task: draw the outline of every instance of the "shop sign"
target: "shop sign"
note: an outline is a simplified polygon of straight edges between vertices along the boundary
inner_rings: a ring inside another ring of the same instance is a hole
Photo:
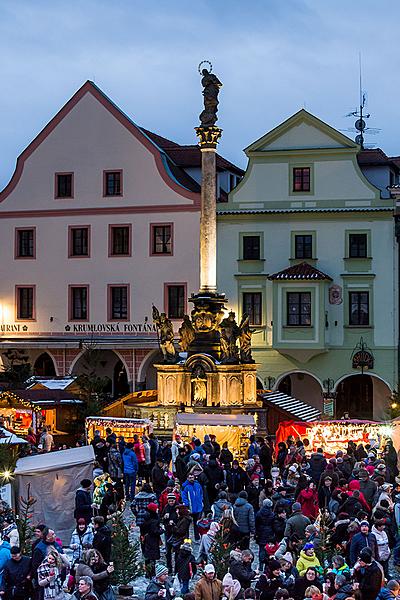
[[[28,327],[27,325],[15,324],[6,324],[2,323],[4,324],[0,324],[0,333],[17,333],[24,332],[28,331]]]
[[[352,358],[352,369],[373,369],[374,365],[374,359],[373,355],[369,352],[365,350],[362,350],[355,352]]]
[[[77,323],[65,325],[65,331],[75,333],[157,333],[156,325],[151,323],[118,323]]]
[[[333,417],[334,415],[334,399],[324,399],[323,408],[323,413],[327,416]]]

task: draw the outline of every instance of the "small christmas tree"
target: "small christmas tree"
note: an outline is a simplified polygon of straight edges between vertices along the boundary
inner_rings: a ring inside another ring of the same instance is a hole
[[[143,564],[140,559],[142,555],[139,539],[130,543],[129,536],[129,531],[127,526],[124,521],[122,512],[118,512],[111,517],[110,522],[112,533],[112,552],[111,557],[114,564],[113,580],[115,584],[124,585],[129,585],[129,583],[143,573]]]
[[[320,562],[322,568],[326,573],[326,570],[331,563],[331,560],[334,553],[334,547],[331,538],[333,521],[328,511],[324,509],[320,509],[315,525],[319,531],[320,543],[315,552]]]
[[[28,484],[27,493],[26,497],[20,496],[19,501],[19,513],[16,522],[19,534],[21,550],[22,554],[30,556],[31,555],[33,531],[32,520],[33,514],[32,509],[37,500],[30,495],[30,484]]]
[[[215,536],[214,542],[211,547],[210,552],[212,559],[211,561],[215,567],[216,571],[216,575],[221,581],[229,569],[229,564],[230,552],[232,549],[232,544],[229,543],[229,531],[222,525],[220,529]]]

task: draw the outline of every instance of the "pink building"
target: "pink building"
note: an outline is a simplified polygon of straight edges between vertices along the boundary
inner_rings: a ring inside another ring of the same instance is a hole
[[[155,388],[155,373],[152,364],[157,354],[158,344],[151,317],[152,303],[165,310],[178,326],[183,315],[191,309],[187,302],[188,295],[199,288],[199,255],[200,153],[196,146],[180,146],[135,125],[96,85],[87,81],[24,151],[18,159],[16,169],[8,185],[0,194],[0,234],[2,242],[2,275],[0,281],[0,335],[1,353],[11,348],[24,349],[38,375],[62,375],[81,373],[84,349],[88,347],[96,350],[98,374],[110,376],[112,394],[117,395],[130,389]],[[242,171],[219,156],[222,201]]]

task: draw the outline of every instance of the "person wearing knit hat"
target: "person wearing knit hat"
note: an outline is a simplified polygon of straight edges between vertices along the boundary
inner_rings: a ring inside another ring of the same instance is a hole
[[[144,596],[145,600],[173,600],[174,596],[174,591],[168,579],[168,570],[166,566],[158,562],[155,567],[155,576],[150,582],[147,587],[146,592]]]
[[[386,598],[389,596],[385,595],[379,596],[382,584],[383,577],[381,568],[373,558],[371,548],[365,547],[360,551],[357,564],[355,566],[353,575],[355,582],[353,589],[357,589],[361,599],[364,600],[374,600],[382,597]]]
[[[220,528],[220,524],[216,522],[211,522],[208,532],[202,535],[199,548],[198,562],[204,562],[204,563],[208,562],[208,556],[211,548],[215,540],[215,537],[218,532]]]
[[[360,523],[360,531],[353,536],[351,540],[350,547],[350,554],[349,552],[350,561],[349,565],[352,567],[356,564],[358,557],[360,553],[364,548],[368,548],[371,551],[374,558],[377,556],[377,544],[375,536],[370,532],[370,528],[368,520],[362,520]]]
[[[234,600],[240,596],[241,590],[241,586],[239,581],[233,578],[231,574],[227,573],[224,577],[222,581],[223,591],[224,596],[229,600]]]
[[[173,491],[171,487],[167,487],[166,489],[160,497],[160,503],[161,523],[165,530],[165,539],[166,559],[168,570],[171,575],[173,572],[172,557],[174,553],[175,529],[179,518],[178,513],[177,493]]]
[[[93,526],[90,522],[87,526],[85,518],[79,518],[77,521],[77,525],[71,536],[70,547],[73,551],[73,556],[72,554],[73,561],[77,561],[82,558],[84,551],[92,546],[94,534]]]
[[[249,548],[250,540],[250,536],[255,533],[255,514],[254,509],[248,500],[248,496],[245,491],[241,491],[233,506],[233,519],[236,524],[235,531],[231,530],[233,544],[237,544],[242,550]]]
[[[147,505],[147,510],[152,513],[156,513],[158,510],[158,505],[155,503],[152,502]]]
[[[145,566],[147,575],[152,576],[154,575],[156,562],[160,561],[160,556],[161,536],[163,531],[158,513],[158,507],[156,503],[149,503],[147,506],[147,515],[143,523],[140,528],[140,534],[143,541],[142,544],[142,553],[145,560]]]
[[[313,567],[317,568],[321,566],[319,560],[315,554],[314,549],[314,545],[311,543],[306,543],[300,553],[300,556],[296,563],[296,567],[301,577],[303,576],[309,567]]]
[[[180,592],[183,597],[189,590],[189,583],[192,578],[197,572],[197,565],[196,560],[193,554],[191,539],[184,539],[184,541],[176,555],[175,568],[176,574],[181,586]]]
[[[91,480],[87,479],[83,479],[80,483],[80,488],[76,491],[75,498],[75,506],[74,517],[77,521],[80,518],[84,518],[86,523],[90,522],[93,515],[91,488],[92,484]]]

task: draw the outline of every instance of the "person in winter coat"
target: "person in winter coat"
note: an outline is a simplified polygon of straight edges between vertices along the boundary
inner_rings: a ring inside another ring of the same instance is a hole
[[[133,444],[128,442],[122,455],[123,465],[123,471],[125,487],[125,496],[126,500],[133,500],[135,493],[136,483],[136,479],[138,471],[138,463],[137,459],[136,454],[133,449]]]
[[[150,503],[148,506],[148,515],[140,529],[141,533],[142,547],[142,552],[145,559],[146,573],[149,578],[155,575],[155,564],[160,558],[160,554],[161,536],[163,532],[158,514],[158,505]]]
[[[395,477],[399,475],[398,464],[398,459],[396,449],[394,448],[392,440],[388,440],[384,448],[383,457],[387,470],[389,476],[389,480],[391,483],[395,483]]]
[[[291,509],[292,501],[287,495],[287,488],[283,486],[278,486],[276,493],[273,494],[272,498],[274,505],[275,511],[276,513],[283,509],[284,509],[288,517],[291,513]]]
[[[93,590],[99,600],[110,600],[114,598],[114,595],[111,587],[110,578],[114,570],[113,565],[107,565],[100,553],[94,549],[86,551],[81,562],[77,565],[75,577],[77,582],[82,577],[90,577],[93,582]]]
[[[74,517],[77,522],[79,518],[84,518],[86,523],[90,523],[90,521],[93,515],[91,491],[92,482],[88,479],[83,479],[80,483],[80,487],[77,491],[75,495],[75,506]]]
[[[167,499],[167,503],[163,510],[160,507],[161,519],[161,523],[164,528],[165,533],[166,560],[169,573],[172,574],[173,571],[172,566],[172,555],[174,548],[174,527],[178,520],[178,513],[176,496],[173,492],[169,492]]]
[[[120,497],[116,487],[111,483],[106,483],[104,487],[105,493],[101,501],[99,511],[99,515],[104,517],[105,521],[113,514],[117,511],[119,503]]]
[[[239,581],[234,579],[230,573],[227,573],[223,578],[222,582],[223,592],[223,597],[229,600],[238,600],[243,598],[243,592]]]
[[[215,573],[215,567],[211,564],[205,565],[203,575],[197,583],[194,589],[195,600],[220,600],[222,593],[222,582],[216,578]],[[146,600],[154,600],[152,599],[145,599]]]
[[[305,530],[307,525],[311,524],[310,519],[302,514],[301,509],[301,503],[295,502],[292,507],[292,515],[287,520],[284,534],[286,538],[296,534],[301,540],[305,539]]]
[[[189,592],[189,581],[193,578],[197,571],[197,567],[195,558],[192,549],[191,541],[188,538],[181,546],[177,554],[176,567],[176,574],[181,586],[181,595],[183,596]]]
[[[168,482],[168,478],[163,459],[158,457],[156,461],[156,465],[153,468],[151,474],[151,479],[154,491],[158,499],[161,494],[166,487]]]
[[[353,574],[355,581],[354,587],[359,590],[362,600],[376,600],[381,588],[383,580],[383,573],[377,562],[373,560],[370,548],[363,548],[360,553],[357,564],[354,569],[354,574]]]
[[[17,525],[14,520],[12,520],[8,517],[3,520],[3,528],[1,534],[1,538],[9,542],[11,547],[18,546],[20,545],[20,540],[19,533]]]
[[[276,540],[280,540],[284,537],[284,533],[286,525],[287,516],[286,512],[284,508],[279,508],[277,511],[276,509],[274,514],[273,529]]]
[[[248,459],[250,459],[254,457],[254,455],[259,455],[260,448],[259,445],[256,440],[256,436],[251,434],[250,439],[250,443],[248,449]]]
[[[77,589],[71,597],[72,600],[98,600],[97,596],[93,593],[93,581],[90,577],[86,576],[81,576],[77,583]]]
[[[376,559],[377,555],[377,545],[375,536],[369,531],[369,525],[368,521],[362,521],[360,524],[360,532],[354,535],[351,540],[350,547],[350,566],[354,566],[362,549],[366,547],[370,549],[372,558]]]
[[[302,514],[307,517],[314,522],[318,514],[318,495],[314,481],[309,481],[307,486],[305,489],[301,490],[297,497],[297,500],[301,505]]]
[[[232,503],[238,497],[239,493],[245,489],[249,481],[248,477],[246,473],[243,468],[239,466],[239,462],[235,459],[232,463],[232,467],[226,473],[226,482],[230,498]]]
[[[30,575],[31,571],[31,560],[28,556],[23,556],[18,545],[11,548],[11,557],[5,564],[2,573],[2,582],[0,588],[0,592],[3,592],[2,597],[12,600],[25,600],[30,597],[31,587]]]
[[[208,532],[202,535],[199,548],[198,562],[209,563],[209,553],[213,544],[215,540],[215,537],[220,529],[219,523],[215,522],[211,522]]]
[[[220,454],[220,461],[226,471],[229,468],[233,461],[233,455],[231,451],[229,450],[228,446],[228,442],[225,441],[222,446],[222,448]]]
[[[177,511],[178,509],[178,518],[177,523],[173,525],[172,529],[173,531],[174,545],[177,549],[183,543],[185,539],[189,538],[189,534],[190,526],[192,519],[189,513],[189,508],[185,505],[179,505]]]
[[[146,590],[144,600],[159,600],[162,598],[165,600],[172,600],[174,596],[174,591],[168,580],[168,569],[163,565],[159,563],[155,568],[155,576],[150,582]]]
[[[92,544],[94,549],[98,551],[103,558],[106,563],[110,562],[111,552],[111,530],[105,523],[104,517],[98,516],[94,517],[94,533],[93,540]]]
[[[188,471],[187,464],[185,460],[185,449],[180,447],[179,453],[175,461],[175,474],[180,484],[182,485],[186,479]]]
[[[303,600],[305,597],[305,590],[311,586],[316,586],[322,593],[322,584],[318,577],[318,573],[315,567],[308,567],[303,577],[297,577],[295,585],[294,596],[295,600]]]
[[[256,578],[258,572],[252,569],[252,563],[254,556],[250,550],[243,550],[242,552],[235,550],[230,551],[229,566],[229,571],[233,578],[239,581],[243,589],[245,590],[251,587],[252,580]]]
[[[180,434],[175,434],[175,441],[174,439],[171,446],[172,464],[172,471],[174,475],[178,475],[176,473],[176,460],[178,456],[181,449],[183,449],[183,442],[182,442]]]
[[[293,597],[295,586],[296,580],[299,576],[298,572],[296,568],[293,564],[293,560],[291,554],[288,552],[280,559],[283,588],[287,590],[290,596]]]
[[[331,499],[333,490],[334,489],[331,476],[327,475],[323,480],[321,476],[321,483],[318,490],[318,503],[320,508],[324,508],[328,510],[329,503]]]
[[[274,557],[279,560],[288,553],[290,553],[292,560],[292,564],[295,564],[299,556],[300,550],[302,545],[302,541],[297,534],[292,534],[290,538],[284,537],[281,541],[278,548],[275,552]]]
[[[187,480],[183,485],[181,493],[182,501],[189,509],[192,516],[195,536],[195,540],[199,541],[200,537],[197,526],[197,522],[200,517],[203,510],[203,490],[200,484],[195,478],[194,474],[189,473]]]
[[[221,485],[224,481],[224,471],[215,458],[210,457],[209,463],[204,469],[204,473],[208,480],[207,485],[208,497],[211,506],[215,502]]]
[[[389,577],[389,560],[390,554],[389,541],[388,536],[385,530],[385,519],[379,520],[372,526],[371,533],[375,536],[377,545],[377,554],[376,558],[382,567],[384,572],[385,578],[388,579]]]
[[[335,596],[335,600],[346,600],[348,598],[353,596],[353,585],[350,581],[345,575],[341,574],[337,574],[335,578],[334,584],[336,592]]]
[[[38,584],[37,579],[37,571],[40,565],[48,554],[50,547],[54,547],[57,552],[62,553],[62,549],[56,540],[55,531],[46,527],[45,527],[42,532],[40,540],[36,544],[33,551],[32,558],[32,579],[36,588]],[[0,558],[1,556],[1,546],[0,547]],[[1,566],[1,559],[0,561],[0,568]]]
[[[63,591],[61,575],[63,564],[61,556],[57,551],[53,549],[47,555],[41,563],[38,568],[37,574],[39,586],[44,590],[44,600],[51,600],[61,595]]]
[[[256,584],[255,588],[259,593],[260,600],[273,600],[274,597],[277,590],[283,586],[283,580],[280,568],[280,562],[275,559],[271,559],[267,565],[266,572],[261,575]]]
[[[167,483],[167,487],[163,491],[160,496],[159,501],[159,505],[160,513],[162,513],[168,502],[168,496],[172,493],[175,497],[176,503],[178,506],[180,499],[180,495],[179,484],[176,484],[174,480],[170,479]]]
[[[253,506],[254,512],[257,512],[259,508],[259,498],[261,490],[260,479],[258,475],[255,474],[251,476],[251,480],[249,484],[246,489],[248,495],[248,499],[249,503]]]
[[[309,468],[308,473],[311,477],[316,485],[318,486],[320,478],[322,474],[325,470],[327,465],[327,461],[324,457],[322,448],[318,448],[316,453],[312,454],[309,461]]]
[[[241,491],[234,504],[233,511],[233,517],[236,531],[231,530],[232,538],[238,542],[238,546],[242,549],[249,549],[250,535],[255,534],[255,522],[254,509],[247,499],[247,494],[245,491]]]
[[[11,558],[11,553],[10,551],[11,547],[8,541],[3,540],[0,544],[0,587],[2,583],[2,575],[3,569],[8,560]]]
[[[364,469],[359,471],[360,488],[360,492],[362,492],[368,505],[372,506],[373,501],[377,488],[376,483],[370,479],[368,472]]]
[[[400,585],[398,581],[391,579],[386,585],[386,586],[381,589],[377,597],[377,600],[395,600],[400,593]]]
[[[214,447],[211,442],[210,437],[210,436],[206,434],[204,437],[204,442],[202,445],[204,452],[210,456],[214,455],[215,449],[214,451]]]
[[[136,494],[131,504],[131,508],[132,512],[135,516],[136,520],[136,524],[139,526],[142,524],[147,512],[147,508],[148,504],[153,503],[157,503],[157,498],[150,484],[146,483],[142,485],[141,491]]]
[[[288,454],[288,450],[286,445],[285,442],[280,442],[278,445],[278,449],[276,462],[281,474],[283,473],[285,467],[286,459],[286,458]]]
[[[71,538],[70,543],[70,547],[73,551],[72,558],[73,562],[74,562],[82,558],[84,550],[89,549],[92,545],[94,536],[94,532],[92,524],[90,523],[87,525],[84,518],[79,518],[77,524],[77,526],[73,532]]]
[[[232,508],[232,504],[228,500],[228,496],[225,491],[221,491],[218,495],[216,500],[213,504],[211,508],[211,512],[213,521],[219,522],[222,516],[224,511]]]
[[[143,478],[145,475],[145,466],[146,462],[144,445],[140,440],[138,435],[136,433],[133,438],[133,449],[136,455],[138,463],[138,476]]]
[[[275,517],[272,508],[272,500],[268,498],[264,500],[263,507],[255,514],[255,540],[259,547],[259,564],[261,569],[266,559],[265,545],[269,542],[275,542],[275,533],[273,527]]]
[[[310,567],[314,567],[318,569],[320,566],[319,560],[315,554],[314,549],[314,545],[311,543],[306,543],[300,553],[300,556],[296,564],[296,568],[298,571],[300,576],[304,576],[306,571]]]

